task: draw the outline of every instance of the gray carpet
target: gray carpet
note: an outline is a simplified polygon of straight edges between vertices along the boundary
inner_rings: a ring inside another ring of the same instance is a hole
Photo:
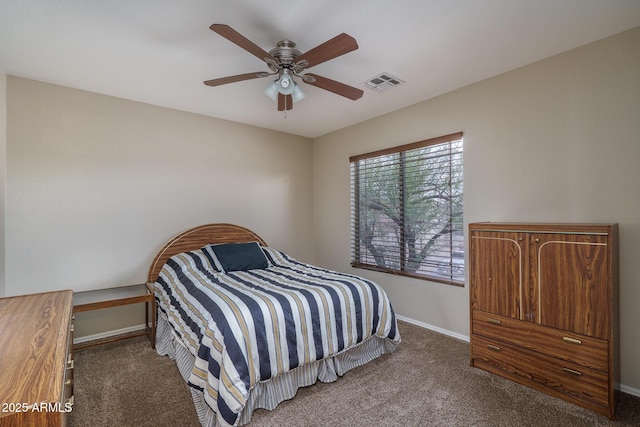
[[[485,426],[489,427],[536,426],[640,426],[640,398],[621,393],[618,402],[615,423],[578,407],[476,369],[469,367],[469,348],[467,343],[400,321],[402,342],[397,351],[351,371],[334,383],[320,384],[298,390],[296,397],[279,405],[274,411],[256,410],[249,426]],[[155,353],[145,338],[134,339],[78,351],[75,355],[75,405],[70,419],[72,427],[127,426],[199,426],[187,387],[181,379],[174,362]]]

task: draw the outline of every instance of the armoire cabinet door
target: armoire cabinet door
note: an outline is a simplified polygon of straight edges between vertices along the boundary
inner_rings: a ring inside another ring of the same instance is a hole
[[[609,250],[607,236],[594,234],[532,234],[532,251],[531,276],[534,282],[533,291],[533,321],[544,325],[594,337],[605,338],[609,336],[611,326],[609,301],[611,292],[608,263]]]
[[[511,232],[481,232],[472,232],[470,238],[470,259],[472,264],[470,269],[471,297],[471,308],[517,319],[524,319],[525,314],[529,311],[530,297],[528,278],[523,275],[526,270],[527,254],[527,244],[526,234]]]

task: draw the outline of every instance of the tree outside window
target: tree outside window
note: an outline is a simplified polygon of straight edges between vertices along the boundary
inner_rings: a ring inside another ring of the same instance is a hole
[[[393,148],[351,157],[352,203],[352,266],[360,268],[365,268],[459,285],[464,285],[463,181],[463,146],[462,133],[454,134]]]

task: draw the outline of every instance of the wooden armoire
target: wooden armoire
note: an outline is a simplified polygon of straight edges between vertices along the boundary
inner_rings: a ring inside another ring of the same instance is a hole
[[[618,224],[543,224],[486,222],[469,224],[469,265],[471,324],[471,365],[485,370],[581,406],[612,419],[615,414],[615,386],[619,384],[618,361]]]

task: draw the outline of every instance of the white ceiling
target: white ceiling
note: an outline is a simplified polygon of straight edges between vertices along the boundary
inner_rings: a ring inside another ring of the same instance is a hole
[[[640,0],[232,0],[0,0],[0,72],[244,123],[313,138],[355,124],[521,66],[640,25]],[[353,101],[301,82],[307,97],[296,105],[286,118],[263,92],[271,79],[262,78],[215,87],[204,86],[203,80],[269,69],[264,62],[208,29],[214,22],[228,25],[268,52],[282,39],[293,40],[302,53],[345,31],[356,39],[360,49],[309,69],[314,73],[366,90],[361,100]],[[380,72],[389,72],[407,83],[384,92],[377,92],[360,85]]]

